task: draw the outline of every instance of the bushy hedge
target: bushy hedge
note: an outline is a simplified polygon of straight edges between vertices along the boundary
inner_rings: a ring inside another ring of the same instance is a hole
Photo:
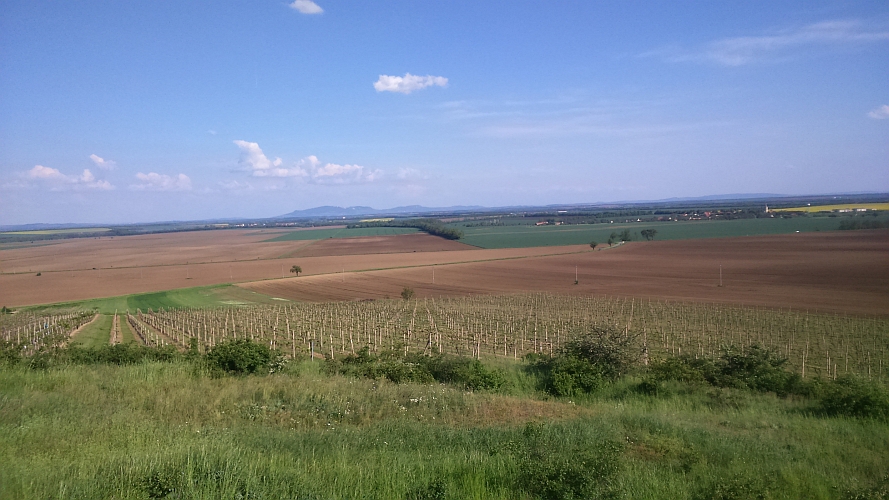
[[[439,220],[430,218],[421,218],[419,219],[414,219],[396,220],[384,222],[377,222],[359,223],[346,226],[350,228],[383,227],[409,227],[418,229],[429,234],[453,240],[457,240],[463,237],[463,232],[455,228],[449,227],[444,224]]]
[[[539,377],[541,389],[551,394],[559,396],[570,396],[594,392],[606,383],[617,379],[638,365],[640,349],[636,342],[636,336],[625,331],[621,331],[612,327],[601,327],[597,326],[565,344],[556,356],[529,355],[530,369]]]
[[[397,351],[384,351],[378,355],[370,352],[366,347],[356,353],[337,360],[327,360],[326,365],[327,372],[373,379],[387,379],[396,383],[412,382],[419,383],[428,383],[435,382],[452,384],[467,390],[494,390],[503,386],[505,382],[503,374],[498,370],[488,368],[476,359],[447,355],[438,355],[428,356],[420,354],[404,355]]]
[[[773,352],[756,344],[742,349],[726,348],[716,360],[686,356],[675,357],[652,363],[640,387],[644,391],[652,394],[657,393],[661,382],[670,380],[693,384],[705,382],[716,387],[727,387],[752,390],[759,392],[773,392],[781,396],[792,394],[810,394],[811,386],[804,383],[798,374],[790,372],[784,368],[787,360],[778,356]]]
[[[216,345],[206,356],[207,363],[212,369],[231,374],[266,374],[274,372],[281,368],[283,361],[283,356],[278,352],[261,343],[256,343],[246,339],[240,339],[224,342]]]
[[[853,376],[845,376],[836,379],[824,387],[819,401],[819,410],[828,416],[846,416],[884,420],[889,420],[889,391],[877,383]]]

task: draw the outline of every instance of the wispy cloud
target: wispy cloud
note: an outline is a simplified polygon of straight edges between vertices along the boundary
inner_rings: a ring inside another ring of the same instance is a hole
[[[280,157],[270,161],[257,143],[240,140],[233,141],[241,150],[241,158],[239,163],[247,168],[253,177],[282,178],[301,178],[308,182],[320,184],[339,184],[372,182],[379,179],[382,175],[382,171],[378,169],[368,169],[361,165],[328,163],[321,162],[316,156],[311,155],[300,160],[291,166],[282,166],[283,162]]]
[[[323,9],[311,0],[296,0],[290,4],[290,7],[298,11],[303,14],[319,14],[323,13]]]
[[[181,173],[176,176],[171,176],[164,174],[160,174],[153,172],[146,173],[138,172],[135,177],[140,182],[129,187],[134,190],[159,191],[187,191],[192,189],[191,180],[187,175]]]
[[[761,61],[788,57],[795,51],[834,46],[850,46],[889,41],[889,30],[869,28],[859,21],[849,20],[835,20],[816,23],[799,28],[785,29],[769,34],[726,38],[715,40],[695,48],[687,48],[676,46],[659,49],[640,54],[644,57],[659,57],[670,62],[707,62],[727,66],[741,66]]]
[[[102,190],[110,190],[114,188],[110,183],[104,180],[97,180],[89,169],[84,169],[81,175],[67,175],[56,169],[40,165],[36,165],[22,176],[27,180],[37,182],[55,191],[68,190],[95,189]]]
[[[396,92],[405,94],[409,94],[414,91],[423,89],[430,86],[435,86],[446,87],[449,79],[441,76],[420,76],[407,73],[403,77],[399,76],[380,75],[378,79],[374,84],[374,88],[379,92]]]
[[[882,105],[876,109],[869,112],[868,116],[873,119],[885,119],[889,118],[889,105]]]
[[[104,159],[95,154],[91,154],[89,158],[92,160],[95,165],[101,169],[106,170],[113,170],[117,168],[116,162],[109,160]]]

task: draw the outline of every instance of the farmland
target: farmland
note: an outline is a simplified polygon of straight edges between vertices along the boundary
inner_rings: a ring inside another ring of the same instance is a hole
[[[69,302],[21,307],[13,314],[0,314],[0,393],[0,461],[0,498],[184,498],[273,497],[338,498],[564,498],[567,490],[621,498],[846,497],[880,491],[889,461],[889,430],[877,407],[875,417],[827,413],[825,400],[850,380],[880,397],[889,381],[889,230],[821,231],[761,236],[660,241],[656,240],[590,248],[590,244],[484,249],[421,234],[273,241],[281,235],[324,231],[234,231],[92,239],[2,252],[3,266],[46,266],[43,273],[3,273],[0,294],[7,305],[40,304],[40,297],[67,297]],[[576,340],[601,329],[616,332],[633,345],[634,367],[588,393],[555,394],[544,384],[534,359],[558,359]],[[745,386],[669,380],[652,385],[653,367],[672,360],[718,363],[728,354],[761,347],[781,359],[780,370],[798,381],[789,394],[755,390]],[[273,373],[231,377],[211,369],[211,354],[237,341],[273,349],[284,357]],[[474,367],[497,383],[474,388],[457,382],[402,379],[420,358]],[[287,270],[296,263],[305,271],[299,278]],[[359,360],[379,363],[361,373]],[[513,233],[517,246],[528,234]]]
[[[843,210],[850,210],[863,209],[871,211],[875,210],[882,211],[889,210],[889,203],[860,203],[856,204],[843,204],[821,205],[809,205],[796,207],[772,209],[776,212],[805,212],[809,213],[828,212]]]
[[[536,226],[530,225],[518,225],[463,227],[459,224],[453,224],[464,231],[465,237],[460,241],[483,248],[507,248],[587,244],[592,241],[604,243],[614,234],[627,230],[635,241],[643,240],[639,232],[644,229],[656,229],[655,240],[679,240],[709,238],[725,238],[749,236],[786,234],[799,232],[832,231],[838,229],[840,223],[837,218],[821,217],[800,217],[788,218],[775,217],[754,219],[639,222],[629,222],[616,218],[613,223],[601,224],[553,225]],[[889,221],[889,215],[884,214],[872,220]]]

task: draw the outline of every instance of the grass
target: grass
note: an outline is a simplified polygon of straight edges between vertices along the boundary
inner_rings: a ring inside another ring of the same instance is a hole
[[[511,248],[587,244],[593,241],[604,244],[614,232],[619,233],[626,229],[630,230],[633,240],[643,240],[639,233],[642,229],[656,229],[655,240],[671,240],[734,237],[793,233],[797,232],[830,231],[838,229],[841,218],[825,217],[796,217],[787,219],[777,218],[722,220],[640,222],[617,222],[605,224],[579,225],[461,227],[465,235],[461,242],[484,248]],[[874,220],[889,220],[889,216],[879,216]]]
[[[112,314],[125,311],[134,312],[138,309],[145,311],[151,308],[151,310],[188,307],[218,307],[282,303],[268,296],[249,291],[236,286],[227,284],[187,288],[158,292],[102,298],[21,308],[25,311],[38,311],[59,309],[78,309],[95,310],[102,314]]]
[[[134,343],[138,341],[134,335],[130,326],[127,321],[127,317],[126,314],[120,314],[121,343]]]
[[[889,468],[889,426],[877,421],[819,417],[808,411],[808,402],[733,390],[706,390],[656,398],[636,393],[629,378],[594,396],[573,400],[548,398],[525,388],[512,394],[470,393],[439,385],[397,384],[321,374],[321,362],[294,364],[285,373],[263,376],[209,378],[188,361],[122,366],[86,365],[35,371],[16,367],[0,368],[0,486],[0,498],[532,498],[528,491],[543,491],[540,474],[575,457],[606,457],[612,466],[602,470],[587,469],[586,480],[617,498],[841,498],[847,491],[860,492],[876,487]],[[521,370],[514,363],[504,369]]]
[[[319,229],[295,231],[286,233],[266,241],[269,242],[316,240],[332,238],[344,238],[374,236],[384,236],[408,234],[412,234],[419,231],[414,228],[392,227],[372,227],[370,228],[349,228]]]
[[[110,340],[110,333],[113,321],[113,315],[102,314],[94,321],[86,325],[72,338],[72,342],[83,346],[89,348],[97,347],[108,344]]]

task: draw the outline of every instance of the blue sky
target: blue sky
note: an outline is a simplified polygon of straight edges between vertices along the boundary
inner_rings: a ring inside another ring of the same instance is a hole
[[[889,2],[757,2],[431,1],[259,0],[247,2],[50,2],[10,0],[0,18],[0,224],[81,222],[112,223],[228,217],[265,217],[320,205],[425,206],[584,203],[737,193],[809,194],[860,191],[889,191]]]

